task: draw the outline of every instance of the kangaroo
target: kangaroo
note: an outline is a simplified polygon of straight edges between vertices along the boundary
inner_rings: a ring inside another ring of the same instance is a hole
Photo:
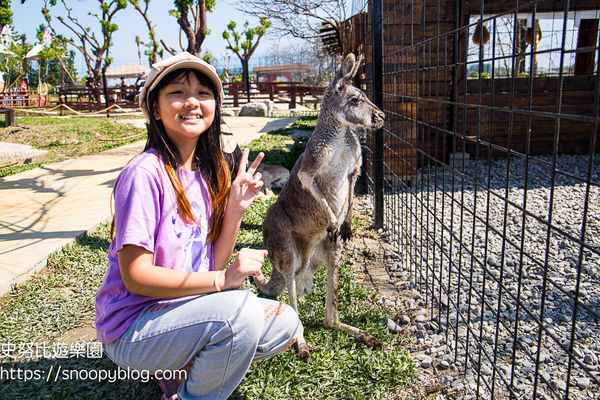
[[[254,281],[263,294],[274,298],[287,287],[291,306],[298,310],[297,297],[307,294],[312,288],[314,274],[319,266],[327,265],[327,288],[324,323],[325,327],[344,331],[371,347],[378,347],[382,345],[372,334],[338,321],[338,269],[344,242],[351,238],[351,214],[355,183],[362,163],[361,150],[358,135],[358,131],[378,129],[384,125],[384,114],[362,92],[351,83],[363,58],[348,54],[325,92],[315,130],[307,143],[305,151],[298,159],[278,199],[268,210],[263,225],[264,245],[274,268],[269,281],[263,276],[255,277]],[[310,351],[301,329],[297,343],[298,356],[305,361],[310,362]]]
[[[261,178],[264,184],[264,194],[260,193],[258,196],[259,200],[266,200],[275,196],[272,190],[274,187],[281,188],[287,182],[290,172],[287,168],[279,165],[273,165],[265,164],[261,163],[258,167],[256,171],[261,173],[262,177]]]

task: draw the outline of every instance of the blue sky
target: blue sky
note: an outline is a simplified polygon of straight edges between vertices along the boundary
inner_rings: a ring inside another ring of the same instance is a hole
[[[125,10],[121,10],[115,17],[114,21],[120,28],[113,34],[113,46],[110,51],[114,59],[113,67],[131,62],[139,63],[135,36],[138,35],[144,41],[147,37],[147,28],[142,18],[130,4]],[[246,19],[253,26],[259,22],[236,10],[234,6],[236,1],[232,0],[227,1],[217,0],[216,10],[208,14],[210,35],[206,38],[203,44],[203,53],[208,51],[215,57],[236,56],[225,50],[226,43],[221,36],[228,23],[233,19],[240,27]],[[13,0],[11,9],[13,13],[13,27],[20,33],[26,33],[28,43],[32,44],[36,41],[35,34],[36,28],[41,24],[46,23],[41,11],[43,0],[27,0],[24,5],[18,0]],[[174,17],[169,15],[168,10],[173,7],[172,1],[164,0],[153,0],[150,4],[150,16],[158,36],[173,48],[179,49],[179,28]],[[79,18],[82,23],[87,23],[92,29],[97,29],[98,23],[91,17],[87,15],[89,11],[98,11],[98,2],[94,0],[71,0],[67,2],[73,7],[73,13]],[[280,39],[265,37],[257,49],[256,55],[266,54]],[[61,6],[51,7],[51,15],[63,15]],[[79,55],[76,60],[76,68],[81,71],[85,70],[82,59]],[[68,35],[67,30],[61,27],[60,32]],[[142,61],[146,66],[147,62],[143,57]],[[188,43],[183,37],[184,46]],[[57,20],[56,29],[60,26]]]

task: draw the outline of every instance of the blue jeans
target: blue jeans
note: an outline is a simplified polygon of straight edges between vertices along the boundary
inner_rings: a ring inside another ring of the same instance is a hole
[[[252,362],[270,357],[288,348],[295,340],[301,323],[294,309],[286,304],[257,297],[250,291],[233,290],[194,297],[190,300],[174,303],[158,303],[145,308],[126,332],[117,340],[104,346],[107,355],[119,366],[140,370],[146,370],[153,374],[159,371],[177,370],[192,362],[191,369],[184,384],[179,387],[178,396],[182,399],[225,399],[236,389],[248,370]]]

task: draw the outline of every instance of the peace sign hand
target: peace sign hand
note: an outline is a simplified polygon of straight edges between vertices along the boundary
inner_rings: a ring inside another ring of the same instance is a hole
[[[259,192],[263,185],[262,176],[260,172],[255,172],[264,157],[264,153],[260,152],[256,158],[246,171],[246,167],[248,163],[249,149],[244,149],[241,159],[237,175],[231,186],[229,196],[228,207],[233,207],[238,210],[243,214],[250,206]]]

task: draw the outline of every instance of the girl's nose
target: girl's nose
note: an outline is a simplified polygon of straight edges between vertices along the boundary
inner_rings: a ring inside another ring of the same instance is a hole
[[[187,96],[185,101],[184,106],[189,107],[197,108],[199,106],[200,102],[199,96],[192,94],[188,96]]]

